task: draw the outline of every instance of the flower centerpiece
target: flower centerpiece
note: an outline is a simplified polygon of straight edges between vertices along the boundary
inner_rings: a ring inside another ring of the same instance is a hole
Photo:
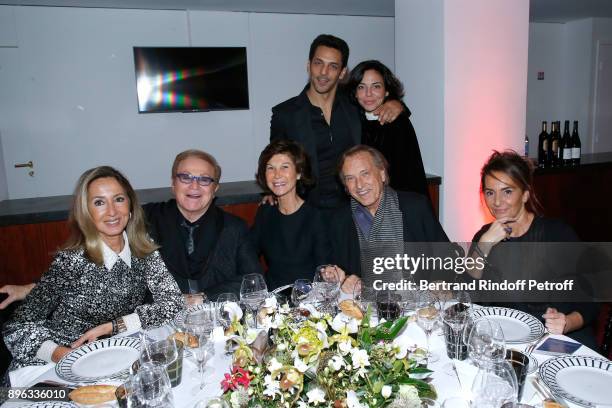
[[[230,325],[235,334],[230,338],[234,346],[232,371],[226,374],[221,384],[226,401],[234,408],[257,407],[309,407],[362,408],[371,407],[414,408],[421,407],[421,398],[436,398],[435,392],[432,386],[424,380],[431,372],[423,363],[422,352],[399,335],[407,322],[406,317],[382,323],[376,326],[370,324],[370,311],[356,314],[341,312],[334,316],[318,312],[313,306],[309,305],[292,310],[285,306],[268,307],[257,317],[266,329],[256,333],[246,329],[236,320]]]

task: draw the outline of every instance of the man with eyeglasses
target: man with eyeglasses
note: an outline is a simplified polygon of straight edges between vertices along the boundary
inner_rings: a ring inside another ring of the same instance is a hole
[[[221,174],[221,168],[213,156],[200,150],[187,150],[177,155],[172,166],[172,189],[175,199],[160,203],[151,203],[143,206],[147,217],[149,234],[161,246],[160,252],[168,268],[175,278],[183,294],[204,292],[209,299],[216,299],[218,294],[228,292],[239,293],[242,275],[249,273],[261,273],[261,269],[254,249],[247,238],[248,228],[243,220],[216,207],[213,202]]]
[[[147,218],[147,228],[150,235],[160,247],[159,251],[168,269],[176,280],[183,294],[204,292],[209,299],[215,299],[219,293],[232,292],[238,294],[243,275],[250,273],[262,273],[255,250],[247,237],[248,227],[243,220],[216,207],[213,202],[221,174],[221,168],[213,156],[200,150],[188,150],[177,154],[172,167],[172,190],[175,198],[165,202],[144,204],[143,208]],[[23,299],[33,289],[33,285],[5,285],[0,291],[10,295],[0,306],[2,310],[12,302]]]

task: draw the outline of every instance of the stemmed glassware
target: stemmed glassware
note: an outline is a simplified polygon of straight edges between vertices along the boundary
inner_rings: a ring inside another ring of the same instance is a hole
[[[294,282],[291,293],[291,301],[294,307],[298,307],[302,303],[306,303],[310,299],[312,294],[313,284],[310,279],[299,279]]]
[[[268,295],[268,289],[264,277],[260,274],[248,274],[243,277],[240,290],[240,301],[247,307],[247,314],[252,315],[244,317],[247,322],[252,319],[256,327],[257,320],[256,316],[260,306],[263,304]]]
[[[238,304],[238,297],[233,293],[223,293],[218,296],[215,306],[216,312],[216,317],[219,324],[225,329],[226,329],[231,325],[232,321],[232,315],[229,309],[229,304]]]
[[[468,354],[473,363],[479,367],[485,365],[490,362],[494,362],[504,360],[506,352],[505,336],[499,322],[492,320],[483,318],[476,321],[471,325],[466,325],[463,334],[464,341],[467,346]]]
[[[340,273],[335,265],[321,265],[316,268],[313,280],[313,285],[314,295],[324,311],[329,310],[338,296],[340,291]]]
[[[418,293],[416,300],[416,322],[426,334],[427,346],[427,358],[428,362],[436,362],[440,357],[436,354],[431,352],[430,347],[430,336],[439,321],[440,313],[440,307],[438,299],[432,292],[426,290]]]
[[[472,406],[480,408],[497,408],[509,402],[517,402],[518,394],[518,384],[515,372],[510,363],[505,360],[500,360],[496,361],[488,361],[480,366],[472,385]]]
[[[201,309],[197,310],[193,310],[186,315],[184,325],[188,340],[186,345],[196,361],[198,368],[198,372],[200,375],[200,390],[204,385],[204,367],[206,363],[212,356],[214,352],[214,346],[210,338],[211,333],[214,326],[214,321],[215,309],[209,302]]]

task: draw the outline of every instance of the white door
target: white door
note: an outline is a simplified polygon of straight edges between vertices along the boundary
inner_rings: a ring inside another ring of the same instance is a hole
[[[595,99],[595,104],[593,148],[593,153],[602,152],[612,152],[612,43],[598,43],[598,52],[595,90],[596,94]]]

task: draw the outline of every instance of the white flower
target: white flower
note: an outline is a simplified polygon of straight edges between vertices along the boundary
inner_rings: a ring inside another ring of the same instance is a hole
[[[288,303],[284,303],[286,304],[281,305],[279,309],[279,313],[286,314],[288,314],[291,310],[291,309]]]
[[[286,347],[285,343],[279,343],[277,346],[277,350],[279,351],[283,351],[287,348]]]
[[[263,307],[276,309],[278,304],[275,296],[271,296],[267,298],[266,298],[264,302]]]
[[[405,399],[411,400],[419,403],[420,405],[420,399],[419,397],[417,388],[412,385],[404,384],[400,384],[399,387],[398,395]]]
[[[366,377],[367,373],[367,369],[362,367],[363,368],[359,368],[356,372],[357,377],[364,378]]]
[[[294,360],[294,367],[299,371],[302,373],[306,372],[307,371],[309,367],[308,366],[303,360],[296,356]]]
[[[240,320],[243,316],[243,313],[239,305],[235,302],[226,302],[223,307],[224,311],[228,313],[232,321],[236,320]]]
[[[258,335],[260,331],[259,329],[253,329],[249,328],[246,333],[245,338],[245,339],[248,345],[254,342]]]
[[[405,358],[407,354],[409,349],[414,348],[415,343],[412,339],[404,335],[402,335],[395,338],[392,343],[393,347],[397,350],[395,355],[396,359],[401,359]]]
[[[325,392],[319,388],[314,388],[307,392],[308,402],[309,404],[313,404],[318,405],[320,402],[321,404],[325,403]]]
[[[281,369],[283,366],[276,358],[272,358],[268,364],[268,371],[272,372],[271,373]]]
[[[361,321],[351,317],[341,312],[337,315],[334,318],[331,325],[334,330],[339,333],[346,329],[351,334],[357,332]]]
[[[273,380],[271,375],[266,375],[264,378],[264,382],[265,388],[263,392],[264,395],[272,397],[272,399],[274,399],[276,394],[281,392],[280,391],[280,381],[277,381]]]
[[[355,367],[363,368],[370,365],[368,354],[366,350],[360,349],[356,349],[356,348],[351,351],[352,362]]]
[[[347,392],[347,396],[346,400],[347,406],[349,408],[367,408],[366,406],[362,405],[359,401],[357,396],[355,392],[351,390]]]
[[[338,343],[338,348],[340,352],[342,355],[346,355],[351,351],[352,347],[350,340],[345,340],[347,341],[342,341]]]
[[[388,385],[385,385],[382,387],[381,394],[384,398],[388,398],[391,396],[392,392],[392,387]]]
[[[341,366],[345,365],[343,358],[337,355],[335,355],[329,360],[328,364],[334,371],[338,371],[343,367]]]

